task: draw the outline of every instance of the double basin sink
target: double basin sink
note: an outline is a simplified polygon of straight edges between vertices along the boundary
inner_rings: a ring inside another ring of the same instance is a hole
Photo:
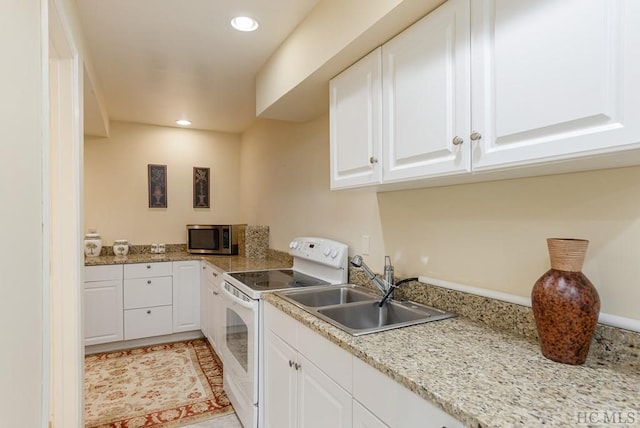
[[[409,301],[400,301],[390,300],[379,306],[381,296],[366,288],[351,284],[345,284],[281,291],[275,293],[291,303],[313,314],[327,322],[355,336],[378,332],[453,317],[455,314]]]

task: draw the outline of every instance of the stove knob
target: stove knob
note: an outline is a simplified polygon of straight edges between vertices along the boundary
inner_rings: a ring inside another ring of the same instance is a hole
[[[297,249],[299,246],[299,242],[294,240],[294,241],[291,242],[290,247],[292,249]]]
[[[323,252],[323,254],[327,257],[329,256],[331,252],[331,248],[325,248]]]
[[[338,254],[338,250],[337,248],[333,248],[331,252],[331,257],[335,259],[336,258]]]
[[[293,249],[294,240],[293,242],[292,240],[289,244],[289,248],[292,249]]]

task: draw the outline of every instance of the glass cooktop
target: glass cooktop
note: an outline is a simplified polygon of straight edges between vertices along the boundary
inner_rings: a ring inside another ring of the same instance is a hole
[[[229,273],[230,276],[254,290],[262,291],[275,290],[297,287],[302,287],[328,284],[328,282],[319,279],[290,269],[252,271]]]

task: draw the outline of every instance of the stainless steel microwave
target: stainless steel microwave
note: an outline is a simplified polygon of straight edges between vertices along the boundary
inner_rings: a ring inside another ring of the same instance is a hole
[[[246,224],[240,225],[187,225],[187,250],[189,253],[202,254],[212,254],[229,255],[238,254],[239,242],[245,241],[243,237],[246,228]]]

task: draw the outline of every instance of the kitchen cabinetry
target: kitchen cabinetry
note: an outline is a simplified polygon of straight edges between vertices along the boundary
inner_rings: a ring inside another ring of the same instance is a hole
[[[123,340],[123,269],[121,264],[111,266],[90,266],[85,268],[84,287],[84,331],[85,345],[93,345]]]
[[[191,331],[200,329],[200,261],[181,261],[179,262],[173,262],[173,333]]]
[[[640,47],[640,30],[634,23],[640,15],[640,3],[627,0],[576,0],[562,1],[450,0],[382,47],[382,144],[379,159],[383,166],[381,176],[365,182],[349,182],[336,188],[401,183],[408,187],[562,172],[635,164],[640,160],[640,112],[640,81],[632,77],[640,74],[640,57],[634,54]],[[347,137],[363,133],[373,126],[364,120],[349,120],[338,100],[331,102],[332,179],[346,162],[332,157],[352,153],[357,140]],[[358,129],[334,131],[334,126],[346,123]],[[333,79],[339,82],[345,78],[342,74]]]
[[[124,265],[124,339],[128,340],[161,335],[172,333],[173,291],[172,262],[132,264]]]
[[[463,424],[431,403],[319,335],[269,304],[265,304],[264,318],[265,322],[264,380],[263,385],[265,427],[289,427],[306,426],[319,427],[400,428],[418,426],[431,427],[462,428]]]
[[[264,413],[265,427],[276,428],[294,428],[299,426],[324,428],[329,426],[346,428],[352,426],[352,415],[351,380],[349,370],[352,358],[349,354],[269,305],[265,305],[264,396]]]
[[[390,182],[410,179],[469,172],[471,168],[470,144],[463,144],[469,135],[470,121],[470,17],[468,0],[453,0],[446,3],[387,43],[382,48],[383,77],[382,81],[383,93],[382,114],[383,132],[382,145],[383,181]]]
[[[330,81],[330,139],[331,189],[346,188],[379,183],[382,176],[380,159],[382,126],[381,119],[381,49],[380,47]]]
[[[371,412],[354,399],[353,402],[353,428],[387,428],[389,427],[379,419]]]
[[[223,281],[222,276],[223,272],[212,265],[208,263],[203,262],[201,272],[200,316],[201,329],[216,352],[220,355],[220,349],[222,330],[222,299],[219,293]]]
[[[359,359],[353,358],[353,398],[373,413],[382,422],[392,428],[399,428],[412,426],[462,428],[464,425],[448,414],[375,369]]]

